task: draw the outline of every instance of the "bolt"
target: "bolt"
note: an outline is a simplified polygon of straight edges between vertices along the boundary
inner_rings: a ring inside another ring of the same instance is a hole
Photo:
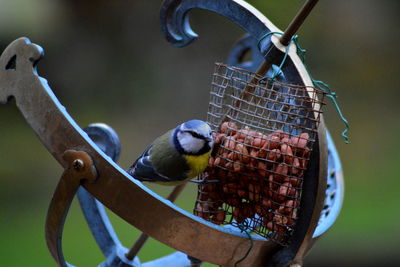
[[[72,165],[75,170],[80,171],[82,168],[83,170],[84,164],[84,163],[81,159],[77,159],[73,161]]]

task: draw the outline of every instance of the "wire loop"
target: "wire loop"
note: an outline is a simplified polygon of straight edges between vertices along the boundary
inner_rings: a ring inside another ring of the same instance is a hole
[[[300,47],[298,35],[294,35],[291,39],[296,46],[296,51],[304,65],[311,78],[313,85],[320,90],[326,93],[327,97],[331,100],[340,118],[345,125],[345,129],[341,134],[344,139],[346,144],[350,143],[349,138],[347,135],[350,125],[347,119],[345,118],[337,101],[337,96],[336,92],[332,91],[328,84],[324,83],[325,82],[319,80],[315,80],[311,75],[309,69],[305,63],[306,55],[306,50]],[[292,42],[291,41],[287,47],[286,45],[285,54],[277,70],[273,74],[271,78],[265,76],[260,80],[264,80],[269,78],[272,83],[282,72],[282,68],[287,58],[289,52],[289,48]],[[277,34],[282,35],[284,34],[281,32],[269,32],[264,35],[257,41],[257,46],[260,51],[260,43],[266,38],[273,34]],[[264,57],[271,51],[269,50],[265,53]]]

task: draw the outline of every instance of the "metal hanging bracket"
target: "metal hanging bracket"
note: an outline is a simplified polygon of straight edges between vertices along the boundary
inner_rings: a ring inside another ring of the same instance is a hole
[[[94,182],[97,177],[97,172],[92,160],[86,152],[72,150],[68,150],[63,153],[63,158],[65,161],[67,166],[62,175],[52,198],[47,214],[45,230],[47,245],[53,257],[60,266],[66,266],[61,246],[63,226],[70,206],[77,191],[83,182]]]

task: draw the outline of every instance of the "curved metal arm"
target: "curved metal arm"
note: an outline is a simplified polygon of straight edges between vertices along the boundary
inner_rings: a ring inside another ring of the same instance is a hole
[[[254,38],[258,38],[271,31],[276,31],[279,29],[268,20],[257,10],[249,4],[241,0],[220,0],[216,1],[212,0],[165,0],[161,7],[160,18],[162,31],[168,41],[174,45],[180,47],[190,44],[198,35],[190,28],[188,12],[192,9],[196,8],[211,11],[231,20],[253,36]]]
[[[283,32],[278,28],[260,12],[245,1],[239,0],[165,0],[162,5],[160,13],[161,27],[163,34],[168,41],[175,46],[182,47],[190,44],[197,36],[191,28],[189,21],[189,12],[193,9],[200,9],[210,11],[223,16],[229,19],[243,29],[255,40],[260,40],[260,50],[261,54],[265,55],[265,59],[272,64],[279,65],[286,51],[286,47],[281,44],[278,38],[272,35],[268,38],[262,38],[266,35],[272,32]],[[294,45],[291,45],[287,59],[282,67],[283,74],[285,72],[287,82],[291,84],[295,84],[307,86],[312,86],[311,80],[299,57],[297,55]]]

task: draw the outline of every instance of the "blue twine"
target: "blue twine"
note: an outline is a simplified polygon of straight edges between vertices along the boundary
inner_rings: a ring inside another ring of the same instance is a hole
[[[298,40],[298,36],[296,35],[291,38],[296,46],[296,51],[298,55],[303,63],[311,79],[314,86],[320,90],[326,93],[326,96],[330,99],[334,106],[337,111],[340,118],[345,125],[345,129],[341,134],[344,139],[346,144],[350,143],[349,138],[347,135],[350,126],[348,121],[344,116],[341,110],[337,101],[337,94],[331,90],[328,84],[327,84],[322,81],[317,80],[313,79],[307,66],[305,63],[306,50],[301,48]],[[279,66],[277,71],[275,71],[270,79],[272,83],[275,78],[281,74],[283,65],[287,58],[291,41],[287,47],[286,45],[285,54]],[[278,34],[282,35],[284,33],[278,32],[269,32],[264,35],[258,40],[257,45],[261,52],[260,45],[261,41],[273,34]],[[269,50],[265,53],[264,57],[271,51]],[[264,77],[261,79],[265,79],[269,77]]]

